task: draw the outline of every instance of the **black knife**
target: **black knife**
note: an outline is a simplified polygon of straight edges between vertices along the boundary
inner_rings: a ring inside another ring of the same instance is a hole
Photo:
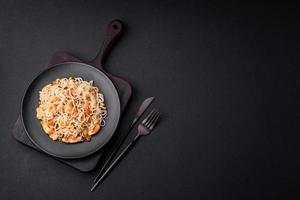
[[[139,109],[134,118],[128,130],[127,131],[120,140],[120,142],[115,146],[113,148],[110,152],[105,161],[105,162],[102,167],[99,173],[94,180],[94,182],[96,182],[108,165],[124,142],[131,130],[138,120],[150,105],[153,101],[156,98],[152,97],[148,97],[150,98],[145,99],[139,108]]]

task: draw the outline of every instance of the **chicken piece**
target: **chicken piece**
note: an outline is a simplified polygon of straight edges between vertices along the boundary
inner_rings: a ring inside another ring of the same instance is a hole
[[[99,123],[97,123],[96,125],[95,123],[93,130],[91,131],[89,131],[89,135],[93,135],[97,133],[100,129],[101,127]]]

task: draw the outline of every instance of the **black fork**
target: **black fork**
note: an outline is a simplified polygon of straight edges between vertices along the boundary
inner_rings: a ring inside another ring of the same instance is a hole
[[[149,135],[154,128],[157,123],[159,116],[159,112],[155,110],[152,110],[149,114],[142,122],[138,127],[138,132],[134,139],[127,145],[124,149],[116,158],[112,163],[106,170],[99,179],[93,186],[91,189],[92,192],[102,181],[103,181],[106,176],[116,165],[129,151],[136,143],[140,137],[140,136],[144,136]]]

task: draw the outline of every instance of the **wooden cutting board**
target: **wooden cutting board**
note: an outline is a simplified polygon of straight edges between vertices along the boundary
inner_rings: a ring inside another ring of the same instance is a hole
[[[64,62],[77,62],[86,63],[95,67],[105,72],[109,76],[116,87],[118,92],[121,104],[121,108],[122,114],[126,107],[131,97],[132,93],[132,89],[129,83],[119,77],[113,75],[106,71],[103,65],[105,59],[113,45],[117,41],[121,35],[123,31],[123,23],[119,20],[113,20],[108,24],[106,32],[102,46],[96,57],[91,61],[86,62],[76,57],[64,52],[58,52],[53,55],[50,60],[46,66],[48,68],[56,64]],[[95,168],[95,167],[99,161],[104,156],[105,149],[110,148],[117,142],[119,137],[121,136],[121,132],[117,130],[118,134],[113,136],[113,140],[110,142],[103,148],[91,155],[83,158],[77,159],[64,159],[54,158],[60,161],[81,171],[88,172]],[[40,149],[33,144],[27,136],[20,118],[20,115],[14,125],[13,131],[13,135],[16,140],[34,149],[43,153]],[[51,155],[45,154],[49,156]]]

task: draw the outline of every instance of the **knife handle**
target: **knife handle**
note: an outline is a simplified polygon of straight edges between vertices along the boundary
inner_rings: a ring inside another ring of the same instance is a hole
[[[120,37],[123,30],[123,25],[121,21],[119,20],[113,20],[108,24],[104,38],[102,45],[99,51],[96,56],[91,62],[92,63],[99,67],[103,67],[103,64],[107,55],[111,49],[113,45],[119,38]]]
[[[108,165],[112,160],[115,156],[118,151],[124,142],[132,128],[134,124],[135,123],[132,123],[127,132],[127,133],[123,135],[123,136],[118,143],[114,146],[113,146],[112,150],[108,153],[108,157],[106,158],[104,163],[101,167],[101,169],[97,176],[95,177],[94,182],[96,182],[103,173],[105,169],[106,170]]]
[[[95,183],[91,189],[92,192],[104,179],[108,174],[125,156],[129,151],[136,143],[140,137],[140,136],[139,132],[134,139],[128,144],[116,158],[112,163],[104,172],[101,176]]]

